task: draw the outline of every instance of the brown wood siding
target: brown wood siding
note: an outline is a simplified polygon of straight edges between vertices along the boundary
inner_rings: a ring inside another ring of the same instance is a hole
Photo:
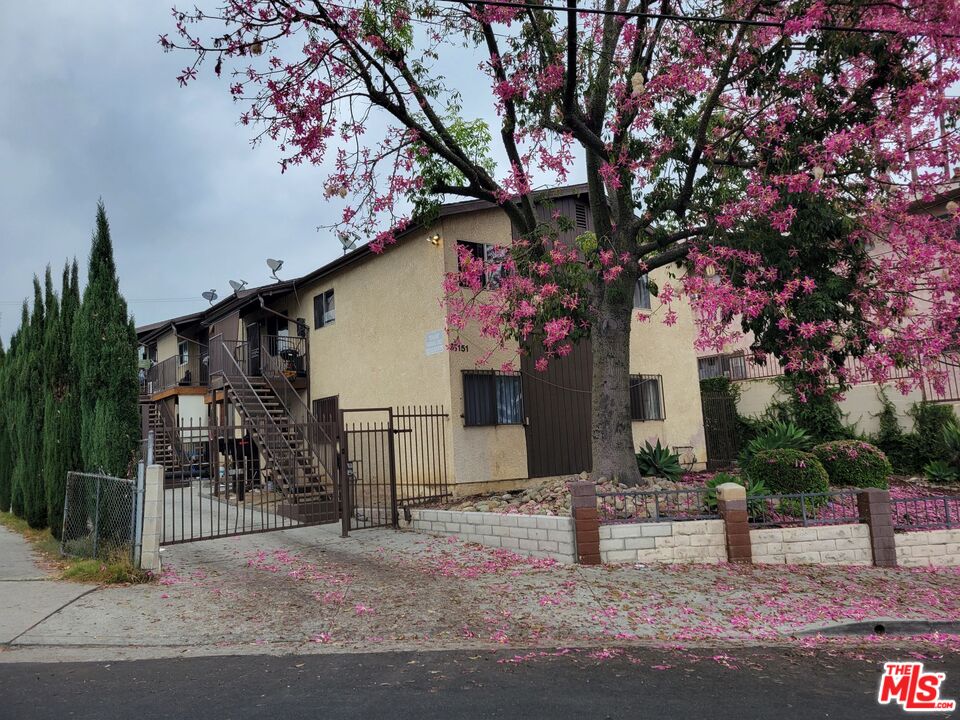
[[[589,341],[579,343],[567,358],[553,358],[545,372],[537,371],[534,364],[540,353],[536,350],[521,360],[524,411],[527,421],[525,429],[526,433],[528,471],[529,477],[540,477],[575,474],[592,469],[591,438],[591,372],[592,352]]]

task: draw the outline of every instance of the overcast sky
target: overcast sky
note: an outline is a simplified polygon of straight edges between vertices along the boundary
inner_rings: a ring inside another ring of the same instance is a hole
[[[274,146],[249,147],[250,129],[237,126],[239,108],[230,99],[226,79],[218,81],[209,68],[192,87],[181,89],[174,78],[189,59],[186,54],[164,54],[156,41],[160,32],[173,32],[169,0],[92,0],[88,2],[33,0],[4,15],[0,65],[0,211],[0,335],[6,343],[18,322],[20,302],[31,292],[32,276],[51,262],[58,276],[65,259],[77,256],[84,272],[98,197],[104,199],[110,223],[122,289],[139,324],[202,309],[201,291],[215,287],[223,298],[229,291],[228,280],[243,278],[253,285],[269,282],[266,256],[285,259],[281,277],[295,277],[334,258],[342,252],[337,239],[315,229],[333,219],[322,198],[322,171],[307,167],[280,175]]]

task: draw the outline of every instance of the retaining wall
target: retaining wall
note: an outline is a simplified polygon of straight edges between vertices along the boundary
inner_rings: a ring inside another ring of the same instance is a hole
[[[750,530],[753,563],[871,565],[873,560],[869,528],[866,524],[789,528],[767,528]]]
[[[661,522],[603,525],[599,529],[601,559],[605,563],[637,562],[642,563],[664,562],[669,563],[687,563],[691,562],[712,563],[727,561],[727,553],[725,543],[724,524],[723,520],[703,520],[699,521]]]
[[[895,536],[897,562],[903,566],[960,566],[960,528],[950,530],[915,531],[907,533],[900,533]]]
[[[412,509],[411,527],[416,531],[434,535],[455,536],[464,541],[497,548],[502,547],[512,551],[537,557],[549,557],[564,563],[575,563],[574,528],[573,518],[550,516]]]

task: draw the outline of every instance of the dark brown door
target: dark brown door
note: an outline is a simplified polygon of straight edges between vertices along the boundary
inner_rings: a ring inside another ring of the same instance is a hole
[[[251,323],[247,325],[247,344],[248,374],[252,376],[257,376],[261,374],[260,341],[260,328],[258,323]]]
[[[552,359],[546,371],[541,373],[534,367],[540,352],[536,351],[521,360],[523,402],[526,419],[526,434],[528,473],[530,477],[539,477],[575,474],[592,469],[591,436],[591,370],[592,352],[589,342],[581,342],[568,357]]]

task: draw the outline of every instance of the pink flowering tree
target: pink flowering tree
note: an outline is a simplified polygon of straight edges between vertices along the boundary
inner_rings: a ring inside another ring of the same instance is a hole
[[[517,235],[503,252],[482,260],[463,255],[461,271],[447,279],[446,298],[452,332],[476,322],[493,347],[542,346],[545,362],[570,352],[574,343],[588,337],[593,347],[592,437],[594,473],[638,482],[629,412],[629,342],[634,284],[642,274],[667,267],[669,280],[656,287],[660,321],[675,324],[677,303],[691,303],[700,325],[700,347],[719,347],[737,333],[752,330],[760,349],[775,353],[816,392],[839,379],[847,356],[862,357],[874,381],[909,366],[907,385],[924,380],[936,357],[954,346],[960,312],[960,253],[954,205],[943,219],[913,212],[913,204],[940,194],[958,158],[956,131],[960,12],[957,0],[588,0],[559,10],[536,1],[479,3],[436,0],[220,0],[219,6],[173,12],[177,32],[160,36],[161,46],[193,55],[178,79],[186,85],[205,67],[226,75],[256,142],[267,140],[280,146],[283,170],[306,163],[324,169],[326,197],[343,208],[337,228],[383,247],[414,220],[427,219],[443,199],[481,199],[503,208]],[[538,212],[536,187],[566,181],[571,170],[587,180],[593,229],[569,243],[570,219]],[[491,123],[463,116],[460,91],[489,88]]]

